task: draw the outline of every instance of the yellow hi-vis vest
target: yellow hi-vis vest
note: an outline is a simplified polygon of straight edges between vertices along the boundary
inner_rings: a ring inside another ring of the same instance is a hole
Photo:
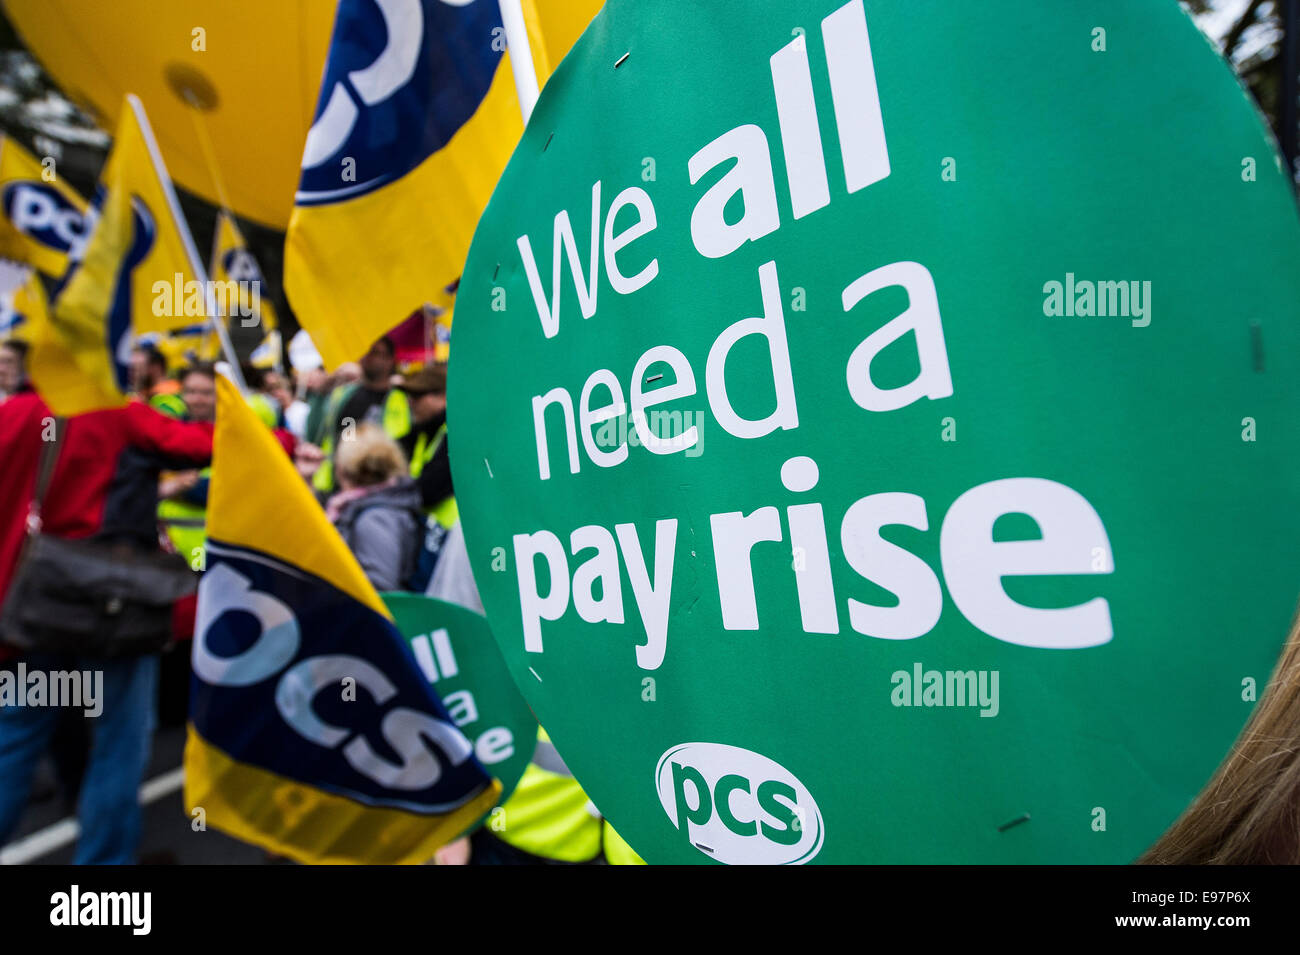
[[[360,385],[353,383],[335,389],[330,397],[324,417],[327,430],[322,447],[323,460],[313,479],[313,488],[322,493],[331,493],[335,488],[333,457],[335,446],[334,431],[338,423],[337,418],[342,408]],[[399,389],[394,388],[389,391],[384,403],[382,419],[382,426],[386,434],[394,440],[399,440],[409,432],[411,424],[410,404],[406,394]]]
[[[152,396],[148,399],[149,406],[163,414],[176,419],[183,419],[187,411],[187,407],[184,401],[178,394],[170,393],[160,393]]]
[[[623,839],[606,820],[603,824],[604,828],[604,851],[607,862],[611,865],[646,865],[644,861]]]
[[[567,768],[544,730],[539,727],[537,748],[514,792],[502,807],[501,826],[492,825],[493,834],[514,847],[539,857],[573,863],[587,862],[596,858],[601,852],[601,820],[594,812],[590,801]]]
[[[157,518],[175,549],[190,565],[193,570],[203,570],[202,550],[206,539],[206,508],[183,500],[173,499],[163,499],[158,503]],[[211,478],[211,467],[200,470],[201,478]]]
[[[610,864],[644,864],[636,854],[600,816],[559,755],[545,730],[539,726],[537,746],[532,759],[511,796],[502,807],[501,825],[489,824],[492,833],[514,847],[539,857],[570,863],[588,862],[598,857],[603,849]]]
[[[251,407],[258,418],[269,429],[274,430],[278,425],[279,414],[277,408],[269,397],[261,393],[251,392],[245,396],[247,404]]]
[[[410,474],[412,478],[418,478],[426,465],[430,462],[446,438],[447,425],[443,424],[431,439],[427,433],[421,432],[417,438],[410,464]],[[449,495],[426,512],[444,528],[450,530],[458,519],[458,509],[454,495]]]

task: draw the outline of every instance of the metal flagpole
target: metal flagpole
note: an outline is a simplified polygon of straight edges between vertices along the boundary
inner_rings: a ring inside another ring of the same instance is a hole
[[[215,298],[207,270],[200,258],[191,233],[183,214],[171,180],[164,163],[142,104],[134,94],[127,94],[127,99],[136,117],[169,208],[170,214],[181,238],[192,272],[204,291],[205,310],[209,319],[215,327],[230,368],[231,377],[242,393],[248,389],[224,322],[218,320]]]
[[[217,255],[219,248],[223,215],[234,221],[225,185],[215,158],[215,153],[202,115],[203,107],[195,94],[188,87],[183,90],[184,98],[191,108],[191,116],[198,141],[219,199],[220,206],[213,238],[212,253],[209,259],[209,269],[214,273],[217,269]],[[205,348],[208,334],[215,334],[215,326],[220,322],[228,328],[229,316],[218,315],[210,318],[207,324],[209,330],[204,334]]]
[[[499,0],[499,4],[518,98],[524,125],[526,126],[539,96],[539,87],[524,16],[520,0]]]

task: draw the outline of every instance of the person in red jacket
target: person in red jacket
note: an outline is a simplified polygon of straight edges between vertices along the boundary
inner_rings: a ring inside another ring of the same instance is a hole
[[[212,424],[176,422],[135,400],[122,408],[94,412],[69,418],[42,507],[42,532],[64,538],[98,537],[131,540],[143,548],[157,548],[156,510],[158,470],[202,467],[211,458]],[[98,715],[90,716],[92,744],[78,805],[81,833],[74,862],[121,864],[133,862],[142,824],[137,792],[150,754],[158,671],[157,654],[110,661],[30,652],[20,660],[28,674],[40,670],[102,673]],[[24,389],[0,406],[0,604],[1,608],[20,556],[44,442],[53,432],[53,417],[47,405],[30,389]],[[0,705],[0,846],[7,841],[20,821],[34,770],[59,720],[59,709],[46,706]]]

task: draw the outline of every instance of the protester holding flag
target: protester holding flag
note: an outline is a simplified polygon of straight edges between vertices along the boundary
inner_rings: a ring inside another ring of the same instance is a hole
[[[215,368],[209,364],[200,363],[191,366],[183,371],[179,377],[180,393],[185,405],[185,419],[191,421],[214,422],[216,414],[216,386],[217,374]]]
[[[0,626],[0,641],[13,641],[16,628],[34,608],[15,603],[11,613],[12,586],[25,566],[19,561],[28,535],[28,514],[36,504],[42,535],[62,539],[114,540],[141,554],[158,550],[155,523],[157,467],[146,462],[164,459],[176,466],[201,466],[212,453],[212,425],[171,420],[139,402],[74,417],[61,430],[43,399],[27,387],[0,408],[0,507]],[[93,743],[78,807],[82,834],[75,857],[77,863],[130,863],[134,858],[142,818],[137,793],[149,757],[158,675],[158,654],[146,653],[108,659],[36,650],[25,652],[21,662],[33,670],[102,671],[102,711],[92,723]],[[36,762],[48,745],[61,711],[55,706],[0,706],[0,845],[13,833],[24,807]],[[70,606],[93,598],[65,590]],[[38,470],[48,474],[44,489],[38,488]],[[160,647],[169,633],[158,633]]]
[[[261,368],[251,363],[245,363],[242,367],[244,379],[250,390],[245,395],[246,401],[261,421],[272,430],[283,428],[285,424],[282,405],[279,401],[271,396],[266,385],[267,377],[276,374]]]

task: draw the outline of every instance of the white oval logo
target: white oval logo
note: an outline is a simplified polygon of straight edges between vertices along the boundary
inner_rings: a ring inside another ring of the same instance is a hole
[[[660,757],[654,776],[659,799],[672,824],[702,853],[725,864],[803,864],[820,852],[824,839],[823,818],[810,792],[794,775],[770,758],[738,747],[721,743],[697,742],[675,745]]]

